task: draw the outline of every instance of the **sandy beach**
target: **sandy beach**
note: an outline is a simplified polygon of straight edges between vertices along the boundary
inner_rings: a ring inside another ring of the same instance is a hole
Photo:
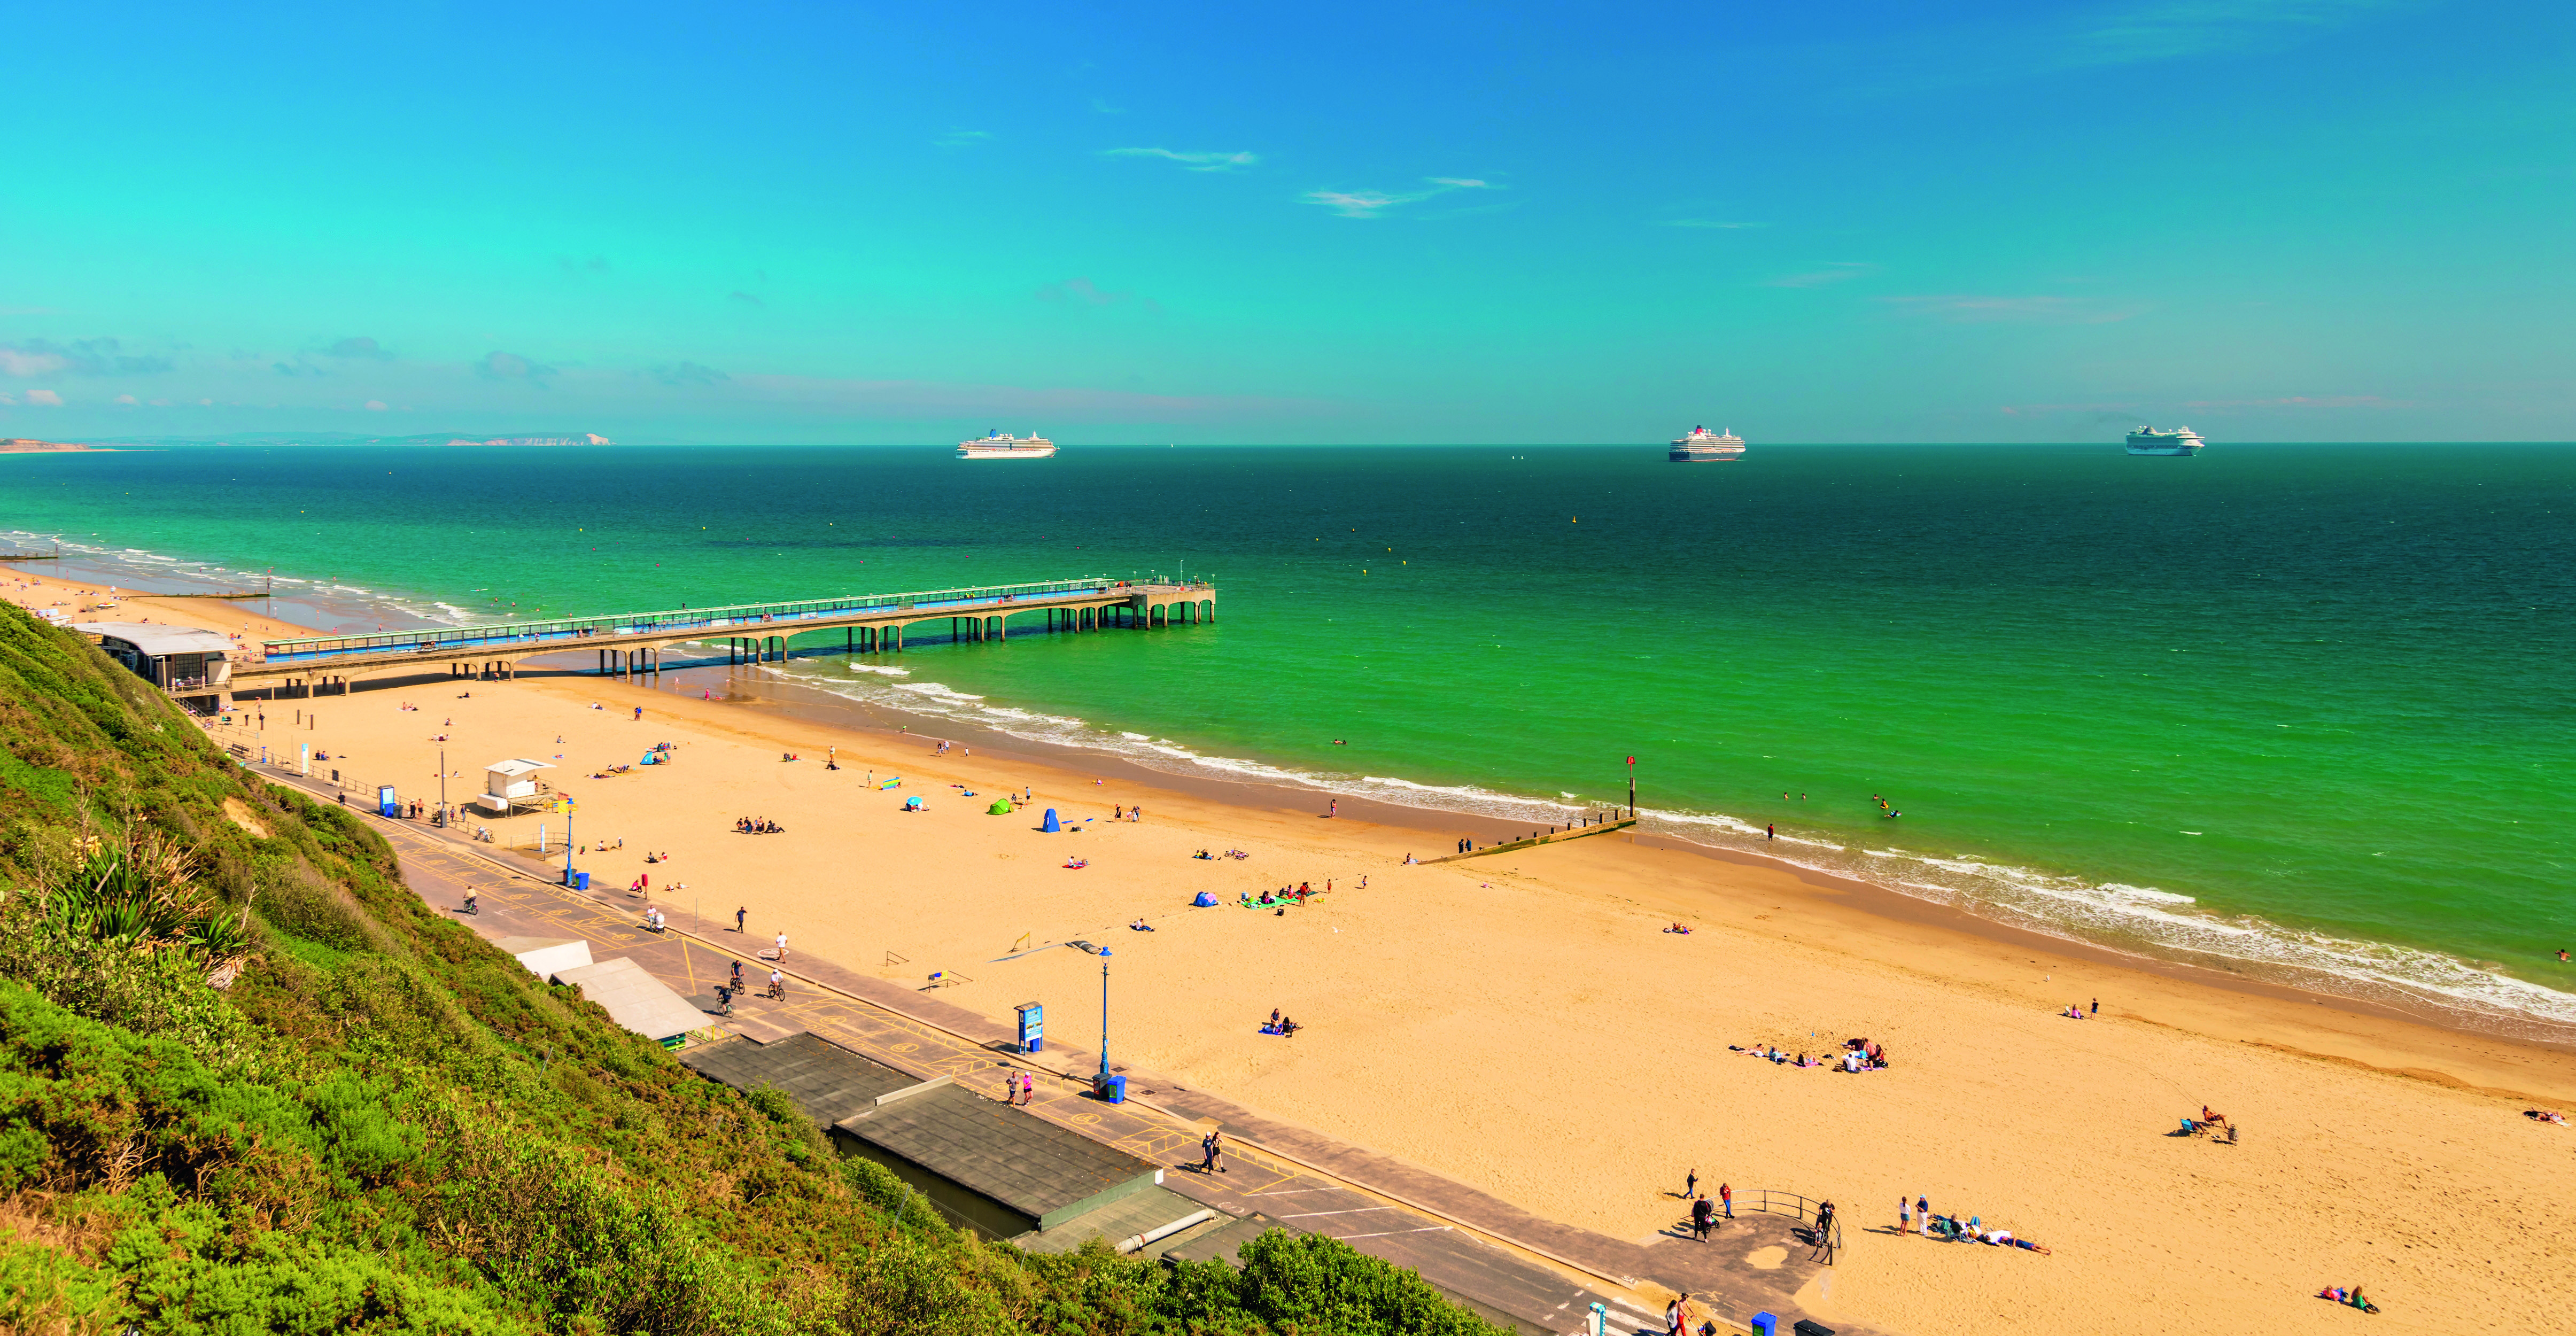
[[[1443,865],[1415,866],[1484,824],[1419,812],[1266,787],[1181,783],[1109,761],[970,739],[942,756],[930,739],[823,719],[752,669],[666,674],[662,688],[532,671],[516,682],[361,681],[355,694],[247,706],[224,740],[326,749],[346,779],[435,801],[443,749],[451,802],[472,796],[489,761],[527,756],[578,803],[576,863],[601,884],[653,883],[636,899],[727,920],[743,907],[750,938],[917,985],[944,971],[941,999],[999,1018],[1029,999],[1048,1002],[1050,1032],[1085,1048],[1099,1042],[1099,959],[1063,948],[1002,960],[1018,947],[1083,938],[1113,947],[1110,1054],[1123,1065],[1408,1160],[1574,1225],[1643,1239],[1679,1218],[1682,1176],[1835,1199],[1851,1243],[1828,1289],[1801,1296],[1816,1312],[1904,1332],[2336,1331],[2364,1316],[2313,1297],[2322,1285],[2365,1285],[2385,1330],[2561,1329],[2576,1131],[2537,1124],[2523,1110],[2576,1106],[2576,1055],[2560,1047],[2462,1033],[2338,1002],[2135,962],[1780,866],[1620,834]],[[2053,1256],[1898,1235],[1897,1202],[1917,1197],[2053,1247]],[[141,597],[112,613],[249,635],[292,633],[237,603]],[[1822,1055],[1861,1035],[1885,1045],[1892,1066],[1858,1076],[1760,1061],[1734,1045]],[[80,588],[21,574],[8,581],[16,602],[80,612]],[[1236,897],[1304,883],[1331,894],[1284,913],[1233,907]],[[2169,1135],[2206,1104],[2243,1129],[2236,1145]],[[489,822],[504,845],[561,840],[560,816]],[[592,778],[667,741],[674,763]],[[1292,1040],[1256,1032],[1274,1007],[1307,1027]],[[774,820],[783,834],[736,834],[743,817]],[[997,796],[1034,795],[1010,815],[987,814]],[[1035,830],[1050,806],[1072,834]]]

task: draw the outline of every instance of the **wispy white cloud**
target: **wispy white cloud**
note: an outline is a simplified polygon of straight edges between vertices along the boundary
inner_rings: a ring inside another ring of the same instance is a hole
[[[57,392],[47,389],[33,389],[26,392],[25,401],[30,406],[50,406],[59,407],[63,405],[63,400]]]
[[[1901,310],[1962,323],[2102,324],[2119,322],[2140,314],[2143,308],[2113,306],[2089,299],[2049,295],[2027,296],[2002,296],[1950,294],[1893,296],[1882,300]]]
[[[2389,399],[2373,395],[2323,396],[2293,396],[2245,399],[2187,401],[2185,408],[2216,410],[2272,409],[2354,409],[2377,410],[2419,407],[2415,401]]]
[[[1041,301],[1097,306],[1114,305],[1132,296],[1130,292],[1102,290],[1086,277],[1076,277],[1062,282],[1044,285],[1035,294]]]
[[[486,379],[503,380],[522,380],[542,385],[545,378],[556,374],[554,368],[538,364],[523,356],[495,349],[474,365],[476,374]]]
[[[2004,416],[2023,417],[2058,417],[2077,415],[2093,421],[2128,421],[2140,416],[2138,405],[2127,403],[2079,403],[2075,404],[2033,404],[2000,406],[1999,410]]]
[[[2060,54],[2059,63],[2073,67],[2140,63],[2279,48],[2403,7],[2404,0],[2159,0],[2153,3],[2101,10],[2075,19],[2076,30]]]
[[[363,409],[367,411],[378,412],[388,411],[386,403],[380,400],[370,399],[363,404]]]
[[[26,348],[0,346],[0,373],[18,377],[31,377],[49,374],[63,369],[70,364],[66,357],[39,343]]]
[[[139,401],[136,396],[129,393],[116,395],[114,403],[121,406],[139,406]]]
[[[1830,262],[1820,269],[1779,276],[1767,281],[1766,286],[1793,288],[1811,288],[1841,283],[1864,277],[1876,271],[1877,265],[1864,262]]]
[[[953,129],[933,139],[935,145],[948,147],[970,146],[987,142],[994,138],[993,133],[979,130]]]
[[[1258,155],[1248,151],[1226,152],[1181,152],[1159,147],[1127,147],[1104,150],[1103,156],[1145,157],[1165,159],[1179,164],[1188,170],[1202,172],[1222,172],[1255,165],[1259,162]]]
[[[1354,218],[1376,218],[1386,209],[1429,199],[1458,190],[1500,188],[1484,180],[1468,178],[1425,178],[1430,188],[1401,192],[1366,190],[1351,191],[1315,190],[1303,195],[1303,201],[1332,209],[1338,216]]]

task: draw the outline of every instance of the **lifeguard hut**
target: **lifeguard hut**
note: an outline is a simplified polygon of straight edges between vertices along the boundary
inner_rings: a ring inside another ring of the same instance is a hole
[[[531,778],[537,771],[553,768],[550,764],[523,758],[511,758],[486,765],[487,789],[474,800],[478,806],[499,814],[507,815],[519,805],[535,805],[545,800],[540,796],[538,780]]]

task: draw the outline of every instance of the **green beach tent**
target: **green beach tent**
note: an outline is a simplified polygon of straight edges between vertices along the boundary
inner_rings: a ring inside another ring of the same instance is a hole
[[[1006,797],[996,800],[988,809],[988,814],[995,815],[1003,815],[1010,814],[1014,809],[1010,801]]]

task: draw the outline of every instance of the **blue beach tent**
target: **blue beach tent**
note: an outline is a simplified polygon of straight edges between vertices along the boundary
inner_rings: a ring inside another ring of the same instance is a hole
[[[1211,892],[1201,891],[1195,897],[1193,901],[1193,907],[1218,907],[1220,902]]]
[[[1056,809],[1048,808],[1045,813],[1042,829],[1044,833],[1061,833],[1062,827],[1060,826]]]

